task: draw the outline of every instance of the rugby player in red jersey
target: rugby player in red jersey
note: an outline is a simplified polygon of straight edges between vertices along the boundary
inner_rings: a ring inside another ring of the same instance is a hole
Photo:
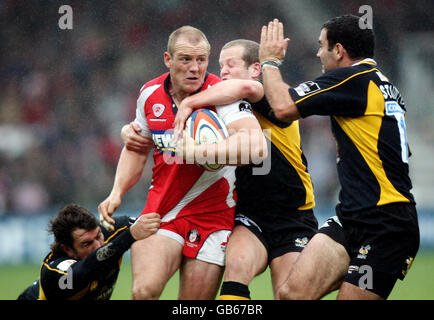
[[[150,150],[155,145],[153,176],[146,203],[141,215],[155,212],[161,215],[161,225],[158,232],[145,240],[137,242],[132,246],[133,299],[158,299],[165,285],[175,272],[180,268],[180,280],[179,299],[214,299],[219,287],[225,261],[225,245],[233,227],[235,202],[234,195],[235,168],[227,166],[217,172],[209,172],[194,164],[185,164],[178,161],[173,131],[173,122],[177,111],[177,107],[185,97],[207,88],[220,81],[217,76],[207,73],[210,50],[210,46],[204,34],[198,29],[188,26],[184,26],[174,31],[169,38],[167,50],[164,54],[164,63],[170,71],[148,82],[142,88],[138,97],[135,122],[140,128],[141,135],[149,139],[145,150],[139,151],[127,148],[123,149],[120,157],[112,190],[108,198],[99,205],[99,212],[105,221],[112,223],[111,216],[120,205],[122,197],[140,178]],[[240,128],[253,128],[261,139],[250,139],[259,142],[256,147],[261,151],[256,153],[266,157],[265,142],[259,123],[250,111],[241,108],[237,103],[224,107],[224,112],[219,114],[229,130],[233,129],[237,133]]]

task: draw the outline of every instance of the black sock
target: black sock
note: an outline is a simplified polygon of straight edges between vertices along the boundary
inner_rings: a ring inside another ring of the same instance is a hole
[[[248,286],[244,284],[238,282],[232,281],[225,281],[222,285],[219,299],[222,300],[251,300],[250,296],[250,292]]]

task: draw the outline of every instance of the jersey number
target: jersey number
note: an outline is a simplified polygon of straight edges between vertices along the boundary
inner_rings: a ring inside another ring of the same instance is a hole
[[[408,150],[407,137],[406,126],[405,122],[404,111],[399,105],[396,101],[387,101],[386,104],[386,114],[395,117],[397,122],[400,136],[401,150],[401,155],[403,163],[408,163],[409,154]]]

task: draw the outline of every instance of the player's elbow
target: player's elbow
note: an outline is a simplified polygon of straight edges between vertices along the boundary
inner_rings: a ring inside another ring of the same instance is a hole
[[[273,110],[276,117],[278,119],[285,122],[290,122],[299,119],[300,117],[298,110],[294,102],[292,101],[288,101],[290,102],[280,103],[273,106]]]
[[[249,80],[245,80],[240,82],[240,88],[239,88],[243,99],[247,99],[251,102],[256,102],[258,101],[263,97],[264,93],[263,87],[261,83],[257,81]]]
[[[121,138],[124,144],[126,144],[128,136],[128,129],[129,125],[127,124],[123,126],[121,130]]]

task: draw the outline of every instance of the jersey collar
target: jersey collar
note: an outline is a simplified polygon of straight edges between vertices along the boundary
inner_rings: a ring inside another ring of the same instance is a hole
[[[364,64],[377,65],[376,61],[374,59],[370,58],[367,58],[354,64],[351,66],[355,66],[360,64]]]
[[[171,96],[169,88],[170,82],[170,72],[168,72],[163,84],[164,85],[164,89],[166,93],[171,100],[172,104],[172,110],[175,115],[176,115],[177,111],[177,107]],[[206,74],[204,78],[204,80],[200,88],[195,92],[193,94],[200,92],[202,89],[203,85],[206,81],[208,77],[209,73],[207,71]]]

